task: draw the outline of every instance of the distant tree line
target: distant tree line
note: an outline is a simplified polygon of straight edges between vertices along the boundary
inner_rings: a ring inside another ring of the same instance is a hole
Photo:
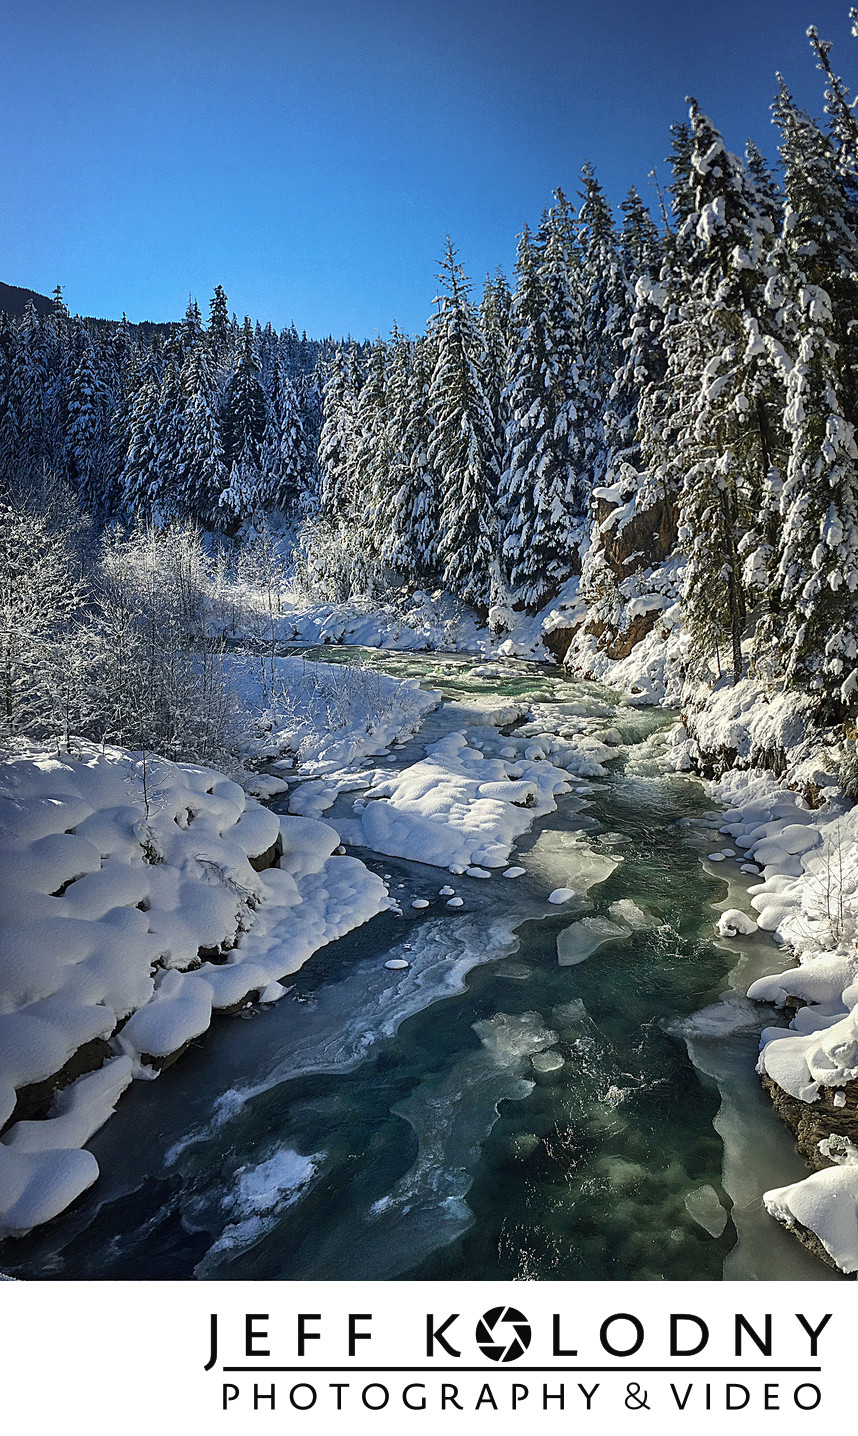
[[[142,517],[160,527],[175,521],[196,523],[211,531],[232,534],[259,512],[297,513],[313,491],[321,401],[321,364],[334,348],[333,341],[311,341],[292,327],[281,332],[230,317],[226,295],[218,285],[205,326],[196,302],[191,302],[181,323],[160,328],[71,317],[58,289],[51,313],[39,314],[31,301],[18,320],[0,314],[0,481],[8,492],[28,486],[42,465],[70,482],[83,508],[100,524],[118,518],[130,523]]]

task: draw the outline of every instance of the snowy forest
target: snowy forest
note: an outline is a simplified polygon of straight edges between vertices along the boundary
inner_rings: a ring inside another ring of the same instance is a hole
[[[586,631],[600,645],[635,640],[679,595],[691,673],[760,676],[814,694],[830,722],[844,719],[858,694],[858,376],[858,127],[848,89],[831,67],[828,45],[809,31],[826,82],[824,123],[797,108],[783,78],[772,109],[781,148],[776,170],[750,142],[744,160],[732,154],[696,100],[672,133],[669,182],[654,186],[655,215],[633,188],[614,214],[592,168],[585,164],[576,200],[558,190],[536,226],[521,233],[512,287],[501,272],[487,278],[478,300],[448,239],[436,309],[422,335],[335,344],[231,317],[223,288],[216,289],[206,324],[194,301],[181,322],[162,329],[71,317],[58,289],[53,313],[0,322],[0,471],[3,486],[5,727],[14,733],[38,729],[59,700],[32,669],[37,652],[73,637],[74,661],[62,666],[77,729],[131,738],[116,711],[96,713],[95,690],[108,697],[107,675],[88,683],[84,672],[105,652],[95,632],[118,623],[117,576],[139,550],[195,529],[198,562],[224,570],[261,545],[327,599],[393,594],[437,585],[478,612],[498,634],[555,599],[577,577]]]

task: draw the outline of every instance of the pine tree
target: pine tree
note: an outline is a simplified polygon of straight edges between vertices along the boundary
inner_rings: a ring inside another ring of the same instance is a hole
[[[504,398],[511,417],[506,430],[505,461],[499,487],[498,502],[502,525],[502,553],[504,570],[514,594],[529,611],[535,611],[558,592],[574,564],[576,532],[569,505],[570,477],[564,382],[557,368],[553,336],[546,317],[545,296],[529,231],[525,228],[520,240],[516,267],[517,283],[512,303],[511,328],[517,340],[509,365],[509,381]]]
[[[165,345],[165,362],[162,370],[154,434],[154,461],[147,498],[149,512],[155,525],[162,528],[185,513],[178,471],[178,459],[184,444],[184,431],[187,396],[183,383],[184,349],[180,332],[174,327]]]
[[[208,339],[213,352],[218,359],[223,357],[230,345],[231,331],[227,296],[222,286],[217,284],[210,305],[210,317],[208,329]]]
[[[221,493],[227,485],[227,473],[216,411],[216,395],[211,353],[199,334],[197,342],[185,362],[182,373],[182,384],[185,402],[180,447],[176,456],[177,476],[183,512],[202,525],[218,527],[223,516],[219,509]]]
[[[851,100],[849,91],[840,77],[834,74],[830,61],[831,43],[820,39],[816,26],[810,26],[807,32],[819,68],[826,77],[825,102],[825,109],[830,121],[829,132],[836,166],[850,210],[849,220],[855,225],[858,206],[858,120],[855,113],[855,101]]]
[[[245,470],[259,467],[262,441],[266,419],[265,393],[260,378],[260,365],[253,328],[247,316],[242,329],[237,367],[227,389],[223,426],[223,440],[227,465],[240,464]]]
[[[578,548],[584,537],[584,523],[589,501],[589,490],[584,458],[582,415],[595,401],[587,386],[585,371],[585,325],[583,272],[575,219],[562,189],[555,192],[555,203],[542,218],[538,239],[540,249],[539,282],[542,289],[546,332],[549,338],[552,380],[557,396],[557,414],[555,420],[555,437],[562,446],[566,475],[563,503],[564,511],[574,523],[567,543],[563,544],[570,575],[578,570]]]
[[[362,378],[356,347],[352,344],[347,351],[337,350],[331,362],[324,388],[323,403],[323,420],[318,449],[320,500],[322,512],[333,521],[351,514],[355,506],[353,466],[357,443],[357,407]]]
[[[783,221],[784,197],[770,166],[756,145],[750,139],[746,145],[746,170],[755,190],[758,206],[762,214],[770,221],[773,234],[779,234]]]
[[[680,537],[687,553],[683,592],[686,622],[699,655],[710,655],[725,640],[731,649],[734,683],[743,673],[742,642],[749,605],[748,574],[760,588],[767,588],[767,544],[757,525],[769,476],[780,460],[776,424],[784,402],[765,329],[772,323],[764,295],[770,272],[772,226],[739,159],[728,152],[718,131],[692,100],[692,177],[695,207],[685,226],[694,228],[689,263],[699,360],[703,364],[689,416],[691,426],[685,457],[688,466],[681,495]]]
[[[648,302],[649,287],[658,275],[664,255],[656,227],[638,192],[633,187],[621,205],[624,221],[620,239],[620,255],[625,291],[622,304],[615,315],[614,327],[619,339],[618,363],[602,404],[602,423],[605,450],[604,481],[608,487],[620,481],[634,485],[629,470],[636,475],[641,466],[638,407],[642,385],[653,378],[654,350],[647,331],[655,316]],[[636,287],[640,279],[644,281],[640,296]]]
[[[70,472],[84,509],[99,518],[106,517],[109,497],[105,492],[108,464],[108,418],[111,406],[111,395],[99,373],[94,349],[87,331],[82,328],[80,339],[80,357],[71,380],[68,398],[68,444]]]
[[[495,421],[495,436],[499,454],[504,450],[506,428],[510,418],[505,396],[512,339],[511,326],[511,314],[512,298],[507,280],[499,268],[494,277],[487,276],[480,308],[480,324],[485,344],[485,377],[488,396]]]
[[[579,217],[579,232],[582,255],[582,297],[584,321],[583,349],[584,361],[578,405],[579,436],[582,444],[582,461],[587,491],[604,484],[606,454],[604,413],[622,353],[621,344],[627,329],[632,303],[630,291],[623,269],[618,241],[609,205],[591,167],[588,163],[583,170],[582,206]]]
[[[853,335],[858,331],[858,238],[849,223],[851,207],[834,147],[822,130],[796,106],[783,82],[773,110],[781,132],[787,203],[783,245],[788,295],[798,335],[798,353],[788,377],[785,422],[791,444],[782,495],[778,574],[782,612],[782,655],[789,680],[819,693],[836,712],[839,703],[854,703],[858,687],[858,386]]]
[[[443,289],[431,329],[438,353],[430,385],[429,403],[434,425],[429,444],[429,456],[440,492],[440,535],[438,554],[444,585],[478,609],[486,612],[492,603],[492,587],[497,575],[494,503],[499,467],[491,409],[484,380],[484,342],[469,295],[470,287],[449,238],[439,277]]]
[[[0,314],[0,482],[9,485],[14,481],[20,462],[20,440],[19,433],[20,423],[15,391],[13,387],[13,375],[17,349],[19,342],[17,329],[4,314]]]
[[[392,338],[387,400],[387,428],[385,447],[388,458],[387,484],[376,514],[375,540],[382,560],[391,569],[411,581],[421,581],[435,573],[437,537],[437,514],[434,483],[428,457],[429,434],[428,393],[433,365],[426,338],[413,343],[394,330]]]
[[[159,485],[158,424],[160,401],[160,376],[154,356],[150,355],[141,370],[141,382],[129,407],[128,426],[129,435],[124,465],[120,480],[122,513],[129,520],[139,515],[151,516]]]
[[[267,512],[275,509],[285,513],[295,513],[301,505],[310,486],[310,459],[298,397],[291,379],[283,376],[279,359],[275,358],[267,421],[261,450],[261,493],[263,506]]]
[[[261,508],[260,477],[258,465],[242,459],[235,459],[229,471],[228,480],[218,499],[221,516],[221,521],[228,533],[235,535],[244,523],[248,523]]]
[[[384,505],[388,494],[390,459],[388,450],[389,432],[387,401],[387,376],[388,352],[386,343],[380,338],[371,346],[356,406],[355,441],[350,460],[350,477],[353,501],[348,517],[352,527],[366,532],[367,542],[377,529],[377,513]]]
[[[593,490],[591,538],[582,562],[581,590],[599,621],[620,622],[623,602],[619,584],[632,572],[641,574],[636,583],[638,597],[647,590],[646,573],[653,568],[656,588],[663,592],[664,581],[658,570],[676,536],[671,510],[663,501],[665,492],[647,471],[642,449],[644,399],[664,382],[665,361],[661,337],[663,314],[655,297],[661,294],[658,281],[665,253],[658,232],[639,194],[633,188],[621,205],[624,219],[620,242],[620,256],[628,294],[618,367],[601,409],[605,451],[604,484]],[[634,518],[640,545],[630,552],[622,533]]]

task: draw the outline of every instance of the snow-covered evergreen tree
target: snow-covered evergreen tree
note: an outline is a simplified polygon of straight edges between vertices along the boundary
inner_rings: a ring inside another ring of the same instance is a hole
[[[480,323],[485,345],[485,362],[484,366],[488,397],[495,420],[495,435],[499,454],[504,450],[506,427],[510,417],[505,396],[512,339],[511,328],[511,314],[512,298],[507,280],[500,268],[494,276],[487,276],[480,307]]]
[[[265,393],[260,378],[261,369],[254,332],[250,319],[246,317],[242,327],[235,371],[227,388],[223,418],[223,442],[228,464],[236,462],[258,467],[266,417]]]
[[[320,501],[322,512],[333,521],[352,512],[354,492],[353,465],[357,444],[357,406],[362,377],[356,346],[352,345],[347,351],[337,350],[333,357],[325,384],[323,400],[323,419],[318,450]]]
[[[546,318],[545,296],[539,277],[538,258],[526,227],[519,242],[516,270],[518,282],[513,296],[510,327],[517,340],[509,364],[509,381],[504,397],[509,413],[504,466],[499,485],[498,505],[502,526],[501,548],[503,568],[514,598],[534,612],[559,590],[574,564],[576,531],[569,501],[574,486],[570,480],[565,387],[557,368],[552,333]]]
[[[183,367],[182,382],[185,398],[180,447],[176,455],[176,468],[184,512],[193,520],[207,526],[218,527],[223,516],[220,510],[220,495],[227,485],[227,474],[216,410],[216,392],[211,351],[203,342],[200,334]]]
[[[304,502],[311,486],[311,462],[298,397],[292,381],[282,373],[279,359],[275,357],[266,426],[261,449],[262,495],[265,510],[279,510],[284,513],[295,513]]]
[[[469,294],[470,287],[449,238],[439,277],[442,289],[431,330],[438,351],[428,397],[434,425],[427,449],[440,494],[440,534],[438,556],[445,585],[479,610],[489,610],[497,576],[494,504],[499,471],[494,422],[484,376],[484,341]]]
[[[110,510],[113,495],[107,492],[109,473],[109,417],[112,395],[99,373],[94,347],[86,330],[82,328],[79,342],[80,356],[72,377],[68,394],[68,445],[70,473],[84,508],[97,517],[105,517]]]
[[[389,430],[387,444],[390,461],[389,481],[383,507],[379,515],[380,552],[383,560],[391,569],[414,581],[424,581],[437,575],[438,518],[435,483],[428,455],[431,426],[429,394],[434,358],[427,336],[412,342],[399,335],[394,338],[388,398]]]
[[[622,341],[627,331],[632,302],[631,291],[624,272],[618,239],[608,203],[591,167],[588,163],[582,171],[582,204],[579,216],[579,239],[582,257],[582,304],[584,320],[583,361],[578,407],[578,432],[582,450],[582,465],[588,492],[605,481],[606,458],[604,414],[622,352]]]
[[[786,425],[790,447],[781,502],[781,528],[778,570],[782,615],[782,654],[788,678],[833,703],[855,702],[858,692],[858,380],[855,363],[855,334],[858,330],[858,238],[849,223],[850,205],[834,146],[821,129],[797,107],[783,83],[774,109],[781,132],[787,203],[783,242],[787,263],[787,283],[798,334],[798,351],[787,381]]]
[[[688,258],[700,369],[698,388],[688,415],[689,431],[684,456],[687,467],[681,496],[680,537],[687,554],[683,593],[686,623],[699,656],[710,656],[722,642],[729,648],[735,682],[743,673],[742,641],[751,600],[749,588],[767,589],[768,544],[757,526],[771,472],[781,461],[777,425],[783,403],[773,351],[772,317],[764,298],[770,272],[772,226],[739,159],[727,151],[720,133],[692,100],[692,178],[695,208],[684,225],[694,228]]]
[[[156,360],[151,356],[141,369],[139,386],[129,406],[127,447],[124,465],[120,479],[122,513],[129,519],[139,514],[150,514],[157,495],[158,481],[158,420],[160,404],[160,377]]]

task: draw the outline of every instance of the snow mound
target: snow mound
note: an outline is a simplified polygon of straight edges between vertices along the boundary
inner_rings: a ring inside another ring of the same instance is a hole
[[[315,950],[388,906],[385,884],[355,859],[332,856],[340,838],[334,829],[307,817],[279,817],[250,798],[237,783],[208,768],[79,743],[71,754],[30,748],[0,764],[0,1123],[8,1125],[0,1141],[0,1232],[20,1232],[59,1213],[96,1179],[98,1165],[82,1147],[104,1122],[133,1076],[149,1076],[209,1027],[214,1010],[234,1008],[261,994],[267,1002],[284,994],[278,979],[297,969]],[[15,1122],[19,1092],[58,1079],[73,1058],[80,1075],[56,1095],[50,1109],[28,1107]]]
[[[344,820],[339,827],[343,840],[386,855],[406,858],[478,877],[488,876],[487,869],[506,868],[515,840],[530,827],[534,819],[554,810],[556,794],[568,792],[568,773],[541,756],[521,757],[516,761],[488,756],[461,732],[455,732],[428,747],[424,758],[398,773],[380,775],[366,794],[367,805],[354,820]]]

